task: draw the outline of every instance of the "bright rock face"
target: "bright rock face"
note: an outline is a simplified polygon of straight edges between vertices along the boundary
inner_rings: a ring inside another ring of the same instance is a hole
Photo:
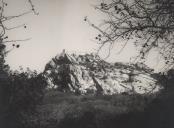
[[[78,55],[73,54],[69,55],[64,51],[59,55],[58,55],[54,58],[46,65],[44,73],[45,75],[48,79],[49,85],[50,83],[49,88],[56,88],[61,91],[68,92],[73,92],[81,94],[101,94],[110,95],[118,93],[141,93],[139,94],[148,93],[152,93],[158,91],[160,88],[156,83],[155,79],[151,77],[150,72],[151,74],[152,70],[148,68],[144,68],[145,65],[128,65],[120,63],[111,64],[106,62],[102,60],[96,55],[92,54]]]

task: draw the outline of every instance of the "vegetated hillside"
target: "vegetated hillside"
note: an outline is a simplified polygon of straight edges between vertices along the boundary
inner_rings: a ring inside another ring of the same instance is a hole
[[[172,111],[174,106],[172,102],[174,98],[172,89],[169,94],[165,89],[159,92],[160,87],[155,80],[159,77],[158,75],[154,75],[151,69],[142,64],[130,65],[119,63],[111,64],[102,60],[97,56],[92,54],[78,55],[72,54],[70,55],[64,52],[52,59],[45,67],[44,76],[50,81],[49,86],[45,93],[45,95],[42,103],[38,105],[35,112],[30,114],[23,114],[24,126],[27,128],[173,128],[173,116],[174,111]],[[128,74],[133,74],[133,78],[129,79],[131,75]],[[105,94],[103,95],[90,95],[92,94]],[[144,89],[137,88],[139,86]],[[156,79],[154,78],[152,76],[156,76]],[[112,84],[116,82],[119,84]],[[76,95],[78,94],[85,94],[83,95]]]
[[[44,73],[49,82],[49,88],[56,88],[61,91],[66,92],[74,92],[80,94],[104,94],[109,95],[123,93],[140,93],[140,94],[157,92],[161,88],[157,83],[156,79],[151,76],[154,71],[146,66],[146,65],[138,63],[139,64],[128,64],[118,63],[112,64],[100,59],[99,55],[91,54],[79,55],[73,54],[69,54],[64,51],[55,57],[46,65]]]

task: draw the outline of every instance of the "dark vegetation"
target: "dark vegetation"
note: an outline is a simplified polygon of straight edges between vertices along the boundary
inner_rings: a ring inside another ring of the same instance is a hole
[[[6,84],[2,83],[1,86],[2,91],[1,96],[2,100],[1,109],[1,116],[0,118],[3,119],[1,123],[4,123],[0,125],[8,128],[16,127],[17,128],[23,127],[25,119],[24,121],[23,113],[24,114],[31,113],[35,112],[36,105],[40,104],[44,95],[44,90],[47,84],[47,83],[42,74],[38,74],[35,72],[27,71],[29,72],[15,73],[9,74],[7,83]]]
[[[5,128],[22,128],[23,122],[24,124],[24,119],[22,115],[25,113],[29,113],[34,112],[36,105],[36,104],[40,103],[44,93],[45,86],[47,85],[46,81],[42,75],[43,74],[37,74],[37,72],[33,72],[29,70],[24,72],[24,71],[20,73],[18,72],[11,72],[9,66],[5,64],[5,56],[12,50],[8,50],[7,51],[6,46],[10,44],[7,43],[12,43],[12,49],[18,48],[20,47],[20,44],[17,44],[21,41],[26,41],[24,40],[9,40],[7,34],[6,36],[6,31],[7,31],[23,27],[25,30],[26,26],[25,24],[8,28],[8,26],[5,26],[5,23],[14,18],[18,18],[22,16],[33,12],[33,13],[37,15],[31,0],[28,0],[28,4],[29,4],[31,8],[25,12],[21,14],[13,16],[5,16],[4,12],[8,5],[4,0],[1,0],[0,3],[1,4],[0,11],[0,31],[1,29],[0,36],[0,127]]]
[[[116,128],[114,127],[121,128],[139,128],[137,127],[146,128],[173,128],[173,91],[169,92],[164,90],[160,94],[142,95],[135,94],[133,95],[121,94],[109,96],[108,95],[104,96],[78,95],[72,93],[68,93],[58,92],[57,90],[53,90],[45,93],[45,97],[43,100],[42,104],[37,106],[37,113],[32,114],[26,118],[26,126],[33,128],[33,127],[40,128],[83,128],[81,127],[88,128]]]
[[[83,128],[158,128],[173,128],[174,124],[174,85],[174,74],[173,69],[171,69],[165,73],[155,74],[155,76],[164,88],[159,94],[143,95],[134,94],[130,95],[126,94],[122,94],[109,96],[95,96],[85,95],[78,96],[74,94],[58,92],[57,90],[46,90],[45,88],[47,84],[45,79],[42,74],[38,74],[30,70],[21,72],[10,72],[8,65],[5,65],[5,61],[4,56],[8,53],[5,49],[6,47],[5,40],[7,37],[3,31],[0,36],[0,127],[5,128]],[[144,36],[144,41],[151,40],[149,44],[143,42],[140,55],[144,57],[144,53],[147,53],[153,46],[157,46],[158,42],[163,41],[161,45],[165,47],[160,51],[167,50],[166,54],[162,52],[166,57],[166,64],[173,64],[172,55],[173,57],[173,52],[168,50],[174,43],[167,43],[168,36],[173,33],[173,0],[153,0],[154,4],[150,3],[151,7],[147,1],[134,0],[135,3],[131,6],[123,1],[119,0],[110,4],[101,3],[100,10],[107,13],[111,9],[117,12],[117,14],[122,14],[122,19],[127,19],[129,20],[124,20],[126,24],[124,31],[120,31],[120,35],[113,35],[115,31],[122,30],[120,23],[115,23],[107,21],[106,23],[110,25],[112,33],[107,33],[98,28],[102,32],[102,35],[98,36],[107,40],[102,40],[102,46],[106,42],[114,40],[119,36],[119,37],[123,35],[123,38],[130,39],[130,34],[135,33],[136,36]],[[5,31],[6,27],[2,24],[7,20],[14,17],[6,17],[3,15],[4,7],[8,5],[2,1],[0,25]],[[31,7],[31,11],[35,13],[34,6],[29,0]],[[13,47],[19,48],[20,44],[13,44]],[[128,36],[124,38],[124,33]],[[136,9],[144,9],[139,11]],[[137,19],[135,23],[133,19]],[[164,13],[165,15],[165,21],[164,18]],[[148,35],[149,33],[152,37]]]
[[[33,124],[33,127],[44,128],[82,128],[80,127],[89,128],[87,127],[93,128],[118,127],[122,125],[122,126],[126,126],[124,122],[122,122],[122,120],[126,121],[126,122],[130,120],[126,119],[135,117],[130,115],[133,115],[139,112],[139,113],[143,112],[146,107],[155,97],[154,95],[149,96],[135,95],[124,95],[118,94],[120,95],[104,96],[91,96],[89,95],[79,96],[69,93],[64,93],[56,91],[50,91],[46,93],[46,94],[42,104],[38,106],[38,112],[35,116],[33,115],[32,119],[28,120],[28,124]]]

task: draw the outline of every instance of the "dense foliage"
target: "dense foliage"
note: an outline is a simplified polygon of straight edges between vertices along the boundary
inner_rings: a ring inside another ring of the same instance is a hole
[[[116,125],[118,128],[125,127],[132,125],[142,125],[136,121],[140,121],[142,118],[138,116],[140,113],[144,112],[144,110],[147,106],[155,97],[155,95],[137,95],[139,94],[131,95],[121,94],[109,96],[109,95],[102,96],[80,95],[75,95],[72,93],[65,93],[54,90],[51,91],[47,91],[44,99],[42,104],[39,105],[37,109],[38,114],[32,114],[28,117],[26,121],[26,125],[30,128],[36,127],[39,128],[83,128],[81,127],[88,128],[115,128]]]
[[[26,109],[31,109],[40,102],[41,102],[42,99],[44,94],[44,90],[47,84],[46,80],[45,79],[42,75],[43,74],[37,74],[37,72],[27,71],[26,72],[18,73],[14,73],[10,74],[10,90],[11,98],[10,96],[11,102],[10,100],[10,105],[15,111],[23,109],[28,110]]]
[[[28,71],[20,73],[18,73],[10,72],[10,68],[9,67],[5,62],[5,57],[10,51],[20,47],[19,41],[26,41],[24,40],[10,40],[6,33],[6,31],[7,31],[23,27],[25,30],[26,26],[25,24],[24,24],[12,27],[9,28],[6,23],[14,18],[18,18],[25,15],[33,12],[36,15],[38,15],[35,10],[31,0],[27,0],[28,3],[30,7],[27,11],[22,13],[18,15],[8,16],[6,15],[5,11],[7,8],[8,4],[4,0],[0,0],[0,127],[7,128],[13,128],[17,127],[18,128],[21,126],[22,122],[22,114],[31,110],[33,111],[36,105],[40,102],[42,98],[44,93],[43,92],[46,85],[46,82],[42,75],[43,74],[37,74],[36,72]],[[6,49],[7,45],[13,47],[9,49]]]
[[[46,80],[45,79],[42,75],[43,74],[37,74],[36,72],[28,71],[27,72],[17,73],[12,73],[8,76],[8,80],[7,84],[4,85],[0,85],[4,87],[2,91],[3,91],[1,96],[2,96],[4,102],[1,108],[1,117],[3,120],[5,127],[21,127],[19,126],[23,124],[23,114],[25,114],[30,113],[35,111],[35,107],[42,102],[42,99],[44,95],[45,88],[47,84]]]

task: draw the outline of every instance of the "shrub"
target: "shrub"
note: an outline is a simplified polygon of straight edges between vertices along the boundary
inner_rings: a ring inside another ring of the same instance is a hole
[[[13,72],[9,73],[8,80],[8,84],[6,84],[6,88],[2,91],[4,92],[3,97],[6,99],[4,107],[5,109],[4,113],[6,113],[6,117],[3,119],[7,121],[7,127],[12,128],[10,127],[16,128],[14,127],[20,128],[25,121],[25,118],[22,116],[28,113],[35,112],[36,105],[37,105],[41,102],[44,95],[44,91],[47,84],[46,80],[45,79],[42,75],[43,74],[39,74],[35,71],[32,71],[28,70],[25,72],[20,72],[22,73],[17,72]]]
[[[28,71],[20,73],[17,72],[13,73],[10,74],[10,83],[11,89],[10,87],[11,99],[10,104],[13,109],[18,110],[25,110],[32,109],[40,102],[44,95],[44,90],[47,84],[47,83],[42,75],[43,74],[37,74],[37,72],[35,71],[33,72],[28,70]]]

